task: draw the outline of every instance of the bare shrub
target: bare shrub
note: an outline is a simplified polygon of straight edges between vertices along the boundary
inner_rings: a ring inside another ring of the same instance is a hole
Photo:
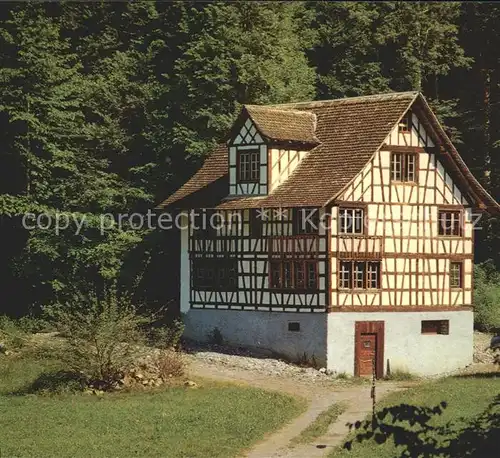
[[[150,322],[151,318],[140,314],[133,304],[129,295],[118,293],[115,287],[111,287],[100,297],[93,292],[73,303],[50,307],[45,311],[53,320],[59,332],[66,336],[65,345],[61,348],[60,357],[69,369],[80,373],[92,381],[100,381],[104,384],[110,385],[121,379],[132,366],[138,350],[146,341],[144,326]]]
[[[178,352],[170,350],[163,350],[155,356],[153,363],[157,369],[158,377],[165,381],[166,381],[170,378],[183,376],[185,371],[186,363],[182,355]]]
[[[149,331],[149,341],[152,346],[163,349],[167,349],[178,348],[185,327],[181,320],[175,320],[170,326],[154,327]]]

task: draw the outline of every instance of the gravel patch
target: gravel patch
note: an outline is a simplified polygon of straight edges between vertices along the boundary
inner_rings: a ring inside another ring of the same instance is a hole
[[[183,347],[189,360],[217,366],[247,370],[269,376],[309,380],[341,381],[337,373],[321,368],[304,367],[270,355],[269,352],[221,345],[184,342]],[[469,374],[476,372],[491,372],[499,369],[494,364],[494,353],[488,349],[492,335],[474,331],[474,363],[460,370],[425,378],[435,379],[450,375]]]
[[[485,363],[490,364],[494,362],[494,355],[493,351],[489,349],[490,343],[493,336],[492,334],[484,333],[475,330],[474,335],[474,363]]]
[[[242,348],[238,348],[219,345],[202,344],[189,342],[191,343],[183,344],[183,350],[188,353],[187,357],[192,360],[226,367],[244,369],[271,376],[284,377],[331,380],[336,378],[336,373],[328,371],[324,368],[317,369],[310,367],[305,367],[294,364],[279,358],[267,356],[265,352],[254,351]]]

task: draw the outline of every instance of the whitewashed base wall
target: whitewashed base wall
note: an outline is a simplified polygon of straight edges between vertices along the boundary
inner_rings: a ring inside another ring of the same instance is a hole
[[[183,317],[186,327],[184,336],[199,341],[209,341],[215,327],[219,330],[225,342],[231,345],[269,350],[290,359],[295,360],[305,357],[309,359],[314,358],[318,364],[324,366],[326,362],[326,342],[327,316],[323,313],[293,313],[221,310],[192,309]],[[300,332],[288,331],[288,322],[300,322]]]
[[[469,311],[454,311],[450,312],[393,312],[353,313],[345,312],[328,314],[328,346],[327,367],[336,371],[354,375],[355,341],[355,321],[385,321],[384,375],[389,361],[391,371],[397,369],[408,371],[417,375],[431,375],[445,373],[471,364],[473,357],[473,313]],[[421,320],[449,320],[449,335],[421,334]]]
[[[216,327],[228,345],[267,350],[294,360],[313,357],[318,364],[338,373],[354,374],[355,342],[355,321],[385,321],[384,375],[389,362],[391,370],[405,370],[417,375],[431,375],[449,372],[466,366],[473,362],[473,313],[469,311],[443,312],[387,312],[353,313],[347,312],[323,314],[191,309],[184,316],[186,327],[185,336],[194,340],[208,342]],[[421,334],[421,320],[449,320],[449,335]],[[289,322],[300,322],[300,332],[295,332],[287,330]]]

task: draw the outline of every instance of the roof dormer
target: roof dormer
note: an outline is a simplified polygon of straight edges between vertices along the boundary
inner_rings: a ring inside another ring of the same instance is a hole
[[[320,143],[315,134],[316,122],[316,116],[310,112],[294,110],[283,110],[267,107],[249,105],[244,107],[233,127],[228,140],[229,158],[229,194],[233,196],[244,195],[266,195],[279,185],[285,181],[308,151]]]

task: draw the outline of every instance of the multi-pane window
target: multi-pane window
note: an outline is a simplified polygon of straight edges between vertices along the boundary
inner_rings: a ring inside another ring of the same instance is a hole
[[[361,208],[344,208],[340,207],[339,210],[339,234],[364,234],[364,210]]]
[[[258,182],[260,173],[260,154],[258,150],[244,150],[238,152],[238,181],[245,182]]]
[[[364,288],[365,282],[365,263],[363,262],[354,262],[354,274],[353,272],[354,278],[353,287],[357,289],[361,289]]]
[[[305,262],[306,272],[307,276],[306,281],[307,289],[317,289],[318,287],[318,280],[317,263],[313,262]]]
[[[273,288],[281,288],[282,286],[282,279],[281,281],[282,273],[282,266],[281,262],[277,261],[271,261],[270,264],[270,287]]]
[[[340,261],[339,280],[339,289],[380,289],[380,261]]]
[[[380,288],[380,262],[367,262],[367,272],[366,285],[367,289],[376,289]]]
[[[459,211],[443,210],[439,210],[438,215],[438,234],[441,236],[462,236],[462,213]]]
[[[449,320],[423,320],[421,323],[421,334],[436,334],[449,335]]]
[[[351,289],[352,281],[352,262],[348,261],[343,261],[340,263],[339,280],[339,288],[346,289]]]
[[[295,266],[294,272],[294,276],[295,286],[298,289],[303,289],[305,288],[306,280],[306,274],[305,267],[306,267],[304,263],[298,262]]]
[[[319,229],[319,210],[317,209],[297,208],[293,210],[293,230],[295,235],[304,234],[317,234]]]
[[[237,288],[237,260],[230,258],[194,258],[192,261],[192,271],[193,289],[200,289],[227,290],[232,290]]]
[[[317,261],[303,260],[298,261],[286,260],[276,260],[270,262],[270,284],[271,288],[282,289],[307,290],[315,290],[318,288],[317,267]]]
[[[392,153],[391,158],[391,181],[401,182],[416,183],[416,176],[417,172],[416,168],[417,160],[417,155],[412,153]]]
[[[461,262],[450,262],[450,288],[461,288],[463,287],[462,282],[463,274],[462,276],[463,268],[463,263]]]

